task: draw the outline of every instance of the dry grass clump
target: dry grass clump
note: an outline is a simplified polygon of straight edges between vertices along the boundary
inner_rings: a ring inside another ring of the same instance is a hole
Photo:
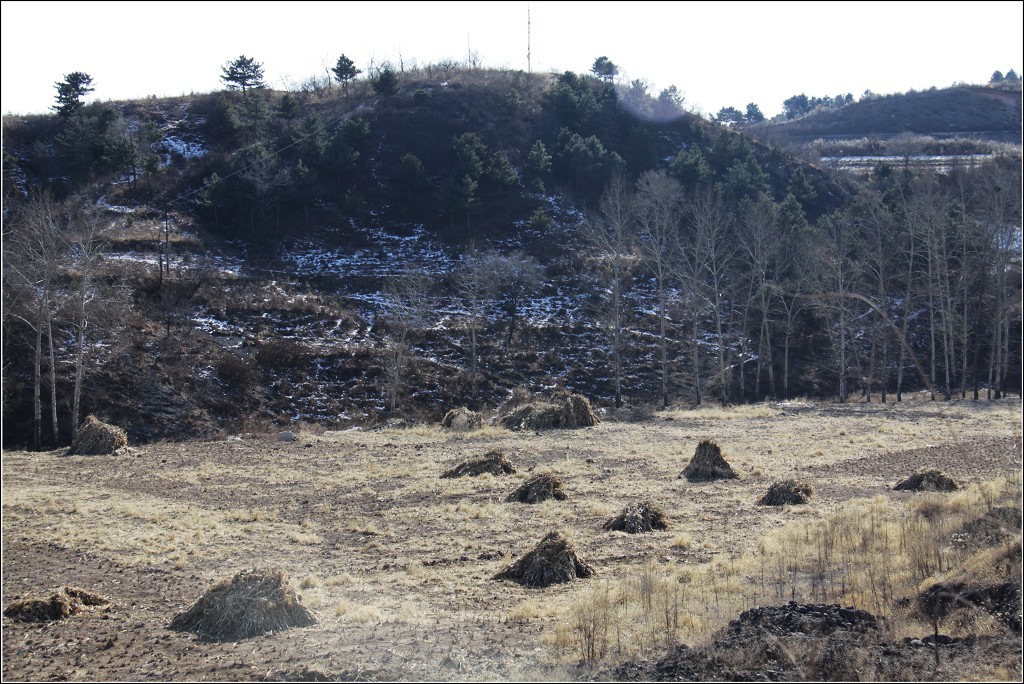
[[[108,455],[128,445],[126,432],[122,428],[101,422],[91,414],[79,428],[75,438],[65,455]]]
[[[3,611],[4,616],[19,622],[47,622],[65,619],[80,612],[87,606],[105,606],[110,604],[110,600],[104,597],[85,590],[69,586],[65,586],[57,590],[54,594],[44,598],[30,598],[14,602]]]
[[[487,473],[498,476],[517,472],[516,467],[510,462],[505,453],[499,450],[492,450],[481,457],[462,462],[455,467],[444,472],[440,477],[445,478],[454,478],[466,476],[477,476]]]
[[[457,432],[467,432],[472,430],[481,428],[483,423],[482,416],[478,413],[471,410],[465,407],[460,407],[447,412],[442,421],[442,427],[450,429]]]
[[[799,505],[808,503],[814,494],[813,486],[791,479],[771,484],[767,493],[758,501],[759,505],[779,506],[788,505]]]
[[[668,521],[663,511],[652,503],[644,501],[628,504],[619,515],[606,522],[603,526],[604,530],[620,531],[632,534],[657,530],[664,530],[668,528]]]
[[[233,641],[291,628],[316,624],[316,618],[302,603],[300,597],[289,585],[283,571],[279,569],[268,570],[250,569],[215,584],[189,609],[175,617],[169,626],[172,630],[192,632],[207,640]]]
[[[680,476],[692,482],[706,481],[722,479],[737,479],[738,475],[722,456],[721,450],[717,444],[708,440],[702,440],[698,445],[692,459],[684,469]]]
[[[569,582],[579,578],[589,578],[595,574],[595,570],[578,556],[573,545],[556,530],[547,534],[535,548],[492,578],[496,580],[506,579],[528,587],[545,587],[555,584]]]
[[[511,430],[530,429],[570,428],[590,427],[600,422],[586,397],[576,394],[566,394],[565,396],[549,401],[538,399],[530,400],[516,406],[498,419],[501,425]]]
[[[895,485],[893,489],[900,491],[927,491],[946,492],[957,491],[961,486],[950,476],[935,469],[927,469],[913,474]]]
[[[528,480],[509,495],[506,501],[534,504],[553,498],[559,500],[565,500],[567,496],[563,488],[563,484],[559,478],[550,474],[540,474]]]

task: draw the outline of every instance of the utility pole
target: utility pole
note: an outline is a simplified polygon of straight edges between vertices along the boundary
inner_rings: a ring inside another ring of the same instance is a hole
[[[527,53],[528,71],[528,75],[532,74],[531,61],[531,30],[530,13],[529,2],[528,5],[528,23],[528,38]]]

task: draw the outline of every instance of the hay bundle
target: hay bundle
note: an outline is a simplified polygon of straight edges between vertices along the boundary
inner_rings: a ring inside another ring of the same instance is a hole
[[[586,397],[576,394],[567,394],[559,399],[548,401],[536,399],[517,406],[499,419],[501,425],[511,430],[528,429],[540,430],[554,428],[576,428],[593,426],[600,422]]]
[[[776,506],[807,504],[814,494],[813,486],[791,479],[771,484],[767,493],[757,503],[761,505]]]
[[[14,602],[3,611],[3,615],[18,622],[47,622],[65,619],[80,612],[87,606],[104,606],[110,603],[109,599],[88,591],[69,586],[65,586],[59,589],[53,594],[45,598],[30,598]]]
[[[947,492],[959,490],[959,484],[950,476],[934,468],[916,473],[894,485],[894,490],[907,491],[924,491]]]
[[[664,530],[668,528],[667,518],[661,509],[649,502],[635,502],[626,506],[620,515],[610,520],[603,525],[604,530],[622,531],[631,534],[658,530]]]
[[[66,455],[108,455],[128,445],[126,433],[122,428],[107,424],[90,415],[83,424],[79,427],[75,437]]]
[[[476,476],[486,473],[498,476],[517,472],[516,468],[508,459],[504,452],[497,450],[493,450],[481,457],[464,462],[455,467],[444,472],[440,477],[445,478],[453,478],[465,476]]]
[[[465,407],[460,407],[447,412],[442,421],[442,426],[449,429],[459,432],[464,432],[481,428],[483,423],[481,415]]]
[[[492,578],[496,580],[506,579],[528,587],[545,587],[555,584],[568,582],[580,578],[587,578],[595,575],[595,570],[578,556],[573,545],[558,532],[549,532],[534,549]]]
[[[547,474],[542,474],[529,479],[508,496],[507,502],[519,502],[531,504],[538,503],[548,499],[566,500],[567,496],[563,489],[563,485],[560,479],[553,475]]]
[[[708,440],[703,440],[698,444],[693,457],[680,476],[692,482],[726,479],[735,479],[739,476],[725,460],[718,445]]]
[[[250,569],[215,584],[189,609],[175,617],[168,627],[173,630],[192,632],[207,640],[234,641],[290,628],[316,624],[316,618],[302,603],[300,597],[289,585],[283,571],[276,569],[270,570]]]

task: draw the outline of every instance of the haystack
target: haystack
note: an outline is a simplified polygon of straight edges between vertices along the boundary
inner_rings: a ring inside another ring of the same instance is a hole
[[[739,476],[725,460],[718,445],[708,440],[703,440],[698,444],[693,457],[679,477],[685,477],[692,482],[725,479],[735,479]]]
[[[440,477],[445,478],[453,478],[467,476],[476,476],[488,473],[497,476],[516,473],[516,467],[510,462],[505,453],[499,450],[492,450],[481,457],[462,462],[457,466],[444,472]]]
[[[667,518],[661,509],[649,502],[635,502],[626,506],[620,515],[610,520],[603,525],[604,530],[621,531],[632,534],[657,530],[664,530],[668,528]]]
[[[587,578],[595,575],[595,569],[579,558],[573,545],[558,532],[549,532],[534,549],[492,578],[497,580],[506,579],[528,587],[545,587],[555,584],[568,582],[580,578]]]
[[[759,500],[757,504],[772,506],[799,505],[808,503],[814,494],[813,486],[791,479],[771,484],[767,493]]]
[[[176,616],[168,627],[173,630],[192,632],[207,640],[234,641],[291,628],[316,624],[316,618],[303,604],[300,597],[290,586],[283,571],[279,569],[266,570],[250,569],[215,584],[194,604],[186,611]]]
[[[481,415],[465,407],[460,407],[447,412],[442,421],[442,427],[450,429],[459,432],[465,432],[481,428],[483,422]]]
[[[59,589],[53,594],[45,598],[30,598],[14,602],[3,611],[3,615],[18,622],[47,622],[65,619],[80,612],[87,606],[105,606],[110,604],[110,600],[100,595],[70,586],[66,586]]]
[[[931,469],[918,472],[901,481],[894,486],[894,490],[907,491],[924,491],[947,492],[955,491],[960,488],[958,483],[950,476],[936,469]]]
[[[508,496],[508,502],[519,502],[531,504],[538,503],[548,499],[566,500],[567,496],[563,489],[563,485],[560,479],[550,474],[541,474],[529,479]]]
[[[576,394],[568,394],[553,400],[536,399],[517,406],[499,419],[501,425],[511,430],[530,429],[537,430],[555,428],[576,428],[593,426],[600,422],[586,397]]]
[[[89,415],[86,420],[78,429],[75,438],[65,455],[108,455],[128,445],[127,436],[123,429],[100,421],[93,415]]]

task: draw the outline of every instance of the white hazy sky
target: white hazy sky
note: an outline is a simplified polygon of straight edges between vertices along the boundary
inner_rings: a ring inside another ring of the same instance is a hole
[[[532,71],[588,72],[596,57],[606,55],[620,67],[620,79],[647,79],[653,93],[676,84],[690,107],[711,115],[725,105],[741,108],[754,101],[768,117],[780,112],[784,99],[799,93],[816,96],[872,91],[880,94],[987,81],[994,70],[1022,72],[1024,2],[1010,2],[452,2],[37,2],[6,0],[2,3],[2,113],[45,113],[54,102],[55,83],[74,70],[92,75],[96,91],[88,99],[117,100],[153,95],[168,96],[222,89],[220,66],[244,53],[264,64],[266,81],[280,89],[330,68],[343,53],[365,71],[371,60],[425,64],[448,58],[463,60],[472,49],[485,66],[527,69],[527,14],[529,9]]]

